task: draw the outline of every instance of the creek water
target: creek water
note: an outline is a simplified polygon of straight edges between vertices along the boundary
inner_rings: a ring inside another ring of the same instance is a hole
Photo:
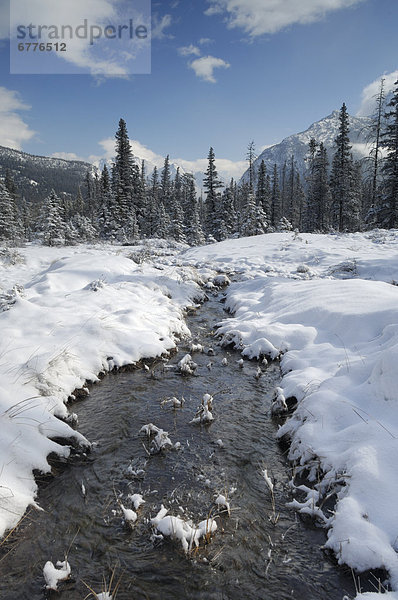
[[[292,498],[289,482],[291,475],[289,464],[275,437],[278,425],[270,416],[272,392],[280,379],[279,365],[275,363],[262,367],[263,375],[256,380],[258,363],[245,361],[242,369],[238,364],[239,354],[220,347],[214,337],[214,325],[226,316],[219,296],[213,296],[194,314],[186,319],[193,339],[180,342],[178,353],[165,362],[160,360],[152,364],[149,373],[145,368],[108,375],[98,384],[92,386],[90,396],[72,406],[79,419],[78,429],[95,445],[87,456],[76,455],[65,463],[52,461],[53,476],[41,479],[38,501],[44,512],[33,511],[23,522],[18,531],[0,550],[0,600],[37,600],[46,597],[67,600],[82,600],[90,593],[85,583],[98,593],[114,574],[113,584],[119,583],[117,600],[186,600],[340,600],[346,594],[353,598],[355,592],[350,571],[338,567],[321,550],[326,532],[302,521],[287,504]],[[217,516],[218,530],[209,542],[187,557],[178,541],[153,539],[149,519],[155,516],[162,504],[169,509],[169,514],[199,522],[215,511],[214,500],[218,493],[228,496],[232,513]],[[139,429],[149,422],[167,430],[173,443],[181,442],[181,450],[171,450],[149,457],[144,447],[149,444]],[[45,592],[42,570],[46,560],[63,560],[66,552],[72,569],[72,578],[59,586],[60,592]],[[182,376],[175,367],[187,352],[192,340],[214,350],[214,355],[203,353],[191,354],[198,366],[194,376]],[[190,425],[204,392],[214,395],[214,422],[207,425]],[[145,501],[132,528],[125,525],[117,499],[130,508],[127,495],[141,492]],[[276,508],[279,518],[274,525],[270,492],[260,472],[265,467],[273,479]],[[176,410],[161,401],[171,397],[186,398],[183,407]]]

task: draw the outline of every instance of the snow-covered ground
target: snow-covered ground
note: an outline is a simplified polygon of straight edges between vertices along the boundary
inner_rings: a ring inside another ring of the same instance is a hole
[[[29,505],[34,503],[36,488],[32,470],[48,471],[47,455],[52,451],[66,457],[71,449],[48,439],[73,436],[80,444],[87,442],[63,420],[69,417],[65,403],[74,390],[83,386],[86,380],[97,381],[98,374],[146,358],[159,356],[175,346],[176,336],[188,334],[182,309],[203,295],[194,279],[195,273],[192,269],[158,264],[136,263],[128,255],[143,256],[136,248],[95,247],[47,248],[31,246],[20,250],[0,253],[0,483],[0,536],[16,524]],[[167,249],[158,248],[158,253],[163,254]]]
[[[166,352],[175,345],[176,336],[188,334],[182,309],[200,297],[199,276],[206,280],[214,271],[238,274],[238,281],[228,288],[227,306],[234,315],[224,320],[218,330],[225,342],[232,342],[249,358],[280,355],[283,374],[279,399],[296,397],[299,407],[278,433],[291,439],[290,457],[299,472],[305,468],[312,485],[300,486],[294,504],[299,511],[311,514],[329,529],[327,544],[341,562],[360,570],[383,567],[389,572],[393,589],[398,590],[398,512],[396,508],[398,443],[398,285],[398,232],[377,231],[363,234],[325,235],[282,233],[228,241],[200,248],[167,250],[167,245],[158,241],[156,256],[152,245],[141,248],[94,246],[52,249],[33,246],[18,250],[24,262],[0,252],[0,311],[0,346],[0,535],[17,523],[28,505],[34,503],[36,487],[31,470],[48,471],[46,456],[53,451],[66,455],[70,449],[49,439],[74,435],[77,441],[85,441],[63,421],[69,415],[65,403],[70,394],[87,380],[96,381],[98,373]],[[333,513],[322,501],[329,494],[338,496]],[[153,262],[140,262],[140,256],[152,254]],[[15,284],[22,286],[6,294]],[[375,594],[359,597],[376,598]]]
[[[339,561],[361,571],[383,566],[389,573],[392,587],[398,590],[398,514],[397,507],[398,485],[397,469],[398,449],[398,233],[394,231],[343,235],[274,234],[224,242],[210,247],[189,250],[184,255],[187,264],[202,265],[209,261],[217,269],[238,269],[243,280],[229,287],[227,305],[234,316],[223,321],[219,331],[226,343],[231,342],[249,358],[281,355],[283,397],[298,399],[298,407],[294,414],[279,430],[279,435],[291,438],[290,459],[309,476],[312,486],[301,486],[294,504],[300,512],[311,514],[329,528],[326,546],[334,551]],[[324,508],[322,502],[328,494],[337,494],[337,504],[333,512]]]

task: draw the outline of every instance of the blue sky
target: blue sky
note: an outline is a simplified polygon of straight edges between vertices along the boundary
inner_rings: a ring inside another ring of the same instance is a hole
[[[210,145],[214,147],[222,169],[236,175],[242,167],[248,141],[254,139],[258,150],[308,126],[338,108],[345,101],[351,114],[361,111],[374,87],[367,87],[384,73],[391,74],[388,81],[393,81],[398,65],[396,25],[398,21],[398,2],[394,0],[170,0],[151,3],[155,26],[155,38],[152,42],[152,71],[150,75],[138,75],[122,78],[81,75],[9,75],[9,45],[3,29],[0,51],[0,144],[13,146],[35,154],[87,157],[111,156],[112,140],[120,117],[125,118],[131,139],[135,141],[136,152],[156,163],[167,153],[186,167],[196,170],[202,167]],[[123,0],[85,0],[94,11],[99,7],[103,11]],[[7,4],[1,0],[0,15],[4,26]],[[22,4],[28,0],[11,0]],[[74,0],[67,5],[73,10]]]

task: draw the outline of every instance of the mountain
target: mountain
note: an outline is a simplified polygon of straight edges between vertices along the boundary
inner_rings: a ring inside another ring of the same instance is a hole
[[[278,144],[268,147],[259,155],[254,164],[255,172],[257,171],[262,160],[265,162],[268,173],[272,173],[275,162],[280,172],[285,161],[289,161],[293,154],[298,171],[303,175],[306,170],[306,157],[308,153],[308,144],[313,137],[318,143],[323,142],[328,152],[330,162],[334,152],[334,141],[338,134],[340,111],[336,111],[323,119],[312,124],[308,129],[303,132],[291,135]],[[371,121],[370,117],[355,117],[349,116],[350,128],[350,138],[354,159],[360,160],[369,155],[369,147],[366,142],[366,138]],[[248,170],[242,176],[241,181],[248,181]]]
[[[82,183],[88,170],[92,171],[92,164],[80,161],[73,161],[32,155],[6,147],[0,146],[0,178],[4,178],[7,169],[9,169],[16,185],[18,194],[28,201],[36,202],[44,199],[54,189],[58,195],[66,194],[75,197],[79,187]]]

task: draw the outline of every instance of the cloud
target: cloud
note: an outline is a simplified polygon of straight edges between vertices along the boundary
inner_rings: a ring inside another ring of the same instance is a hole
[[[200,56],[201,52],[198,47],[193,45],[193,44],[188,45],[190,46],[186,46],[178,48],[178,51],[180,55],[185,56],[192,56],[190,55]]]
[[[195,71],[196,76],[202,79],[207,82],[216,83],[216,80],[214,76],[214,69],[219,68],[229,68],[230,64],[222,59],[211,56],[205,56],[207,57],[198,58],[191,62],[189,66]]]
[[[54,52],[53,61],[49,63],[42,61],[36,69],[51,68],[50,73],[60,73],[81,72],[81,69],[96,76],[117,77],[126,77],[140,67],[138,63],[150,44],[150,40],[139,40],[129,35],[127,14],[136,23],[145,24],[150,31],[149,16],[139,13],[134,9],[127,13],[125,0],[70,0],[66,2],[54,2],[54,0],[19,0],[11,3],[11,20],[12,26],[11,35],[16,38],[16,27],[24,24],[27,37],[25,41],[29,41],[27,26],[31,22],[34,26],[33,35],[38,34],[38,26],[42,25],[40,42],[55,42],[56,38],[50,39],[46,27],[53,23],[57,27],[59,35],[63,26],[66,32],[61,40],[67,43],[67,52]],[[82,27],[86,21],[88,25],[88,34],[91,27],[97,28],[93,35],[98,34],[98,28],[102,29],[101,40],[95,40],[92,45],[89,39],[78,38],[76,27]],[[119,33],[114,39],[105,39],[104,28],[110,25],[118,32],[118,27],[124,27],[123,33]],[[24,67],[29,69],[29,63],[24,64],[22,56],[18,53],[11,57],[15,64],[15,72]],[[71,65],[78,68],[71,72]]]
[[[200,44],[198,45],[208,45],[214,43],[214,40],[210,38],[201,38],[198,43]]]
[[[380,91],[380,83],[382,76],[384,79],[384,91],[386,95],[394,89],[394,85],[398,78],[398,70],[397,70],[390,73],[382,75],[364,88],[361,95],[361,104],[359,109],[357,112],[357,116],[366,116],[370,115],[374,112],[376,104],[376,97]]]
[[[23,143],[29,141],[36,133],[26,124],[18,113],[20,110],[29,110],[31,107],[24,103],[17,92],[0,86],[0,145],[16,149],[21,151]]]
[[[253,37],[265,34],[273,34],[293,24],[309,24],[321,19],[329,12],[350,7],[368,0],[208,0],[210,6],[204,13],[210,16],[220,14],[227,14],[227,23],[230,28],[240,28]]]
[[[172,18],[170,14],[165,15],[160,18],[157,14],[154,14],[152,20],[152,31],[151,35],[152,39],[164,39],[166,38],[173,39],[173,35],[165,33],[165,29],[171,26],[172,22]]]

